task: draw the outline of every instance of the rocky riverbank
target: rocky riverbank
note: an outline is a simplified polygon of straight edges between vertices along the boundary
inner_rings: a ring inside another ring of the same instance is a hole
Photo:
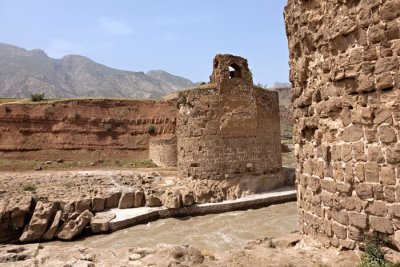
[[[102,211],[115,208],[122,209],[145,207],[163,207],[177,212],[182,207],[188,207],[195,204],[214,203],[239,198],[250,193],[238,187],[233,188],[230,183],[211,181],[177,180],[175,171],[158,169],[159,173],[153,170],[139,171],[118,171],[114,170],[39,172],[16,173],[12,172],[0,174],[2,183],[0,190],[0,242],[9,242],[15,239],[25,243],[52,239],[71,240],[77,237],[89,228],[91,233],[102,233],[110,231],[109,222],[115,218],[116,213],[101,213]],[[200,209],[194,208],[194,215],[207,213]],[[235,208],[229,206],[222,209],[226,211]],[[147,220],[157,219],[153,216]],[[289,176],[290,172],[288,170],[285,175]],[[164,214],[158,217],[169,217]],[[129,223],[125,226],[133,225]]]
[[[65,253],[65,248],[52,246],[48,244],[6,245],[0,247],[0,266],[87,266],[204,266],[292,266],[330,266],[341,267],[355,266],[360,259],[360,253],[352,251],[339,251],[322,247],[309,239],[304,239],[298,234],[291,234],[277,239],[263,238],[251,241],[243,248],[220,253],[215,253],[205,250],[201,250],[188,246],[159,245],[152,248],[126,247],[113,249],[107,248],[101,249],[78,245],[68,249],[68,253]]]

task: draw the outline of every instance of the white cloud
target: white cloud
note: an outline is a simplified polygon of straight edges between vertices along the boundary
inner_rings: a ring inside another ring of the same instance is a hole
[[[128,35],[132,33],[133,33],[133,29],[126,23],[120,20],[115,19],[110,17],[101,17],[99,20],[99,27],[101,30],[114,35]]]
[[[71,54],[80,54],[84,52],[84,48],[80,45],[74,43],[64,39],[51,39],[49,43],[45,49],[45,50],[50,57],[56,58],[60,58],[66,55]]]
[[[51,39],[48,44],[43,48],[49,56],[53,58],[61,58],[66,55],[74,54],[77,55],[86,55],[100,51],[108,50],[114,48],[114,44],[109,42],[87,42],[77,43],[63,39],[60,38],[56,39]]]

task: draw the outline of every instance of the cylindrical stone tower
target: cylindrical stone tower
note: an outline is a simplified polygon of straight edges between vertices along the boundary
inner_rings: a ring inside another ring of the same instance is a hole
[[[245,59],[230,55],[217,55],[214,60],[214,68],[211,78],[211,82],[192,89],[180,92],[178,101],[179,111],[177,122],[178,161],[178,174],[180,178],[189,177],[196,179],[225,180],[236,179],[242,179],[251,185],[250,179],[254,180],[253,191],[260,191],[282,184],[282,178],[279,174],[282,168],[281,157],[279,112],[278,93],[253,86],[252,77]],[[255,182],[264,180],[269,182],[263,183]]]
[[[400,74],[399,66],[400,54],[400,0],[371,1],[367,0],[348,1],[326,0],[289,0],[284,12],[289,45],[293,104],[295,121],[294,132],[299,217],[301,232],[310,235],[327,246],[343,247],[353,249],[363,240],[364,234],[381,233],[393,237],[396,243],[400,245]]]

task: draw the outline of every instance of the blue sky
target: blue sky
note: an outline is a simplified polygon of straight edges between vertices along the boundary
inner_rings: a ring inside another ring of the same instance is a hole
[[[255,82],[270,85],[275,81],[288,82],[288,55],[283,16],[283,10],[286,0],[253,0],[249,1],[237,0],[122,0],[107,1],[103,0],[40,0],[33,1],[25,0],[0,0],[0,42],[12,44],[28,49],[41,48],[51,57],[60,58],[66,54],[78,54],[86,56],[98,62],[111,67],[134,71],[145,71],[155,69],[163,69],[173,74],[186,77],[194,81],[208,81],[212,66],[212,59],[216,53],[228,53],[243,56],[249,60],[249,65],[253,73]]]

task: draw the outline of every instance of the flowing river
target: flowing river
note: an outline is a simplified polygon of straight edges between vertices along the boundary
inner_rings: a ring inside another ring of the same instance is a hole
[[[105,235],[100,235],[90,236],[80,240],[72,242],[64,242],[56,241],[51,243],[56,246],[71,246],[79,244],[90,247],[97,248],[108,248],[131,247],[135,246],[144,247],[154,247],[158,244],[163,243],[175,245],[190,245],[202,249],[220,252],[237,248],[242,248],[250,240],[265,236],[272,237],[277,237],[289,233],[298,229],[296,201],[253,210],[228,212],[220,214],[216,214],[187,218],[176,218],[164,219],[136,226]]]

